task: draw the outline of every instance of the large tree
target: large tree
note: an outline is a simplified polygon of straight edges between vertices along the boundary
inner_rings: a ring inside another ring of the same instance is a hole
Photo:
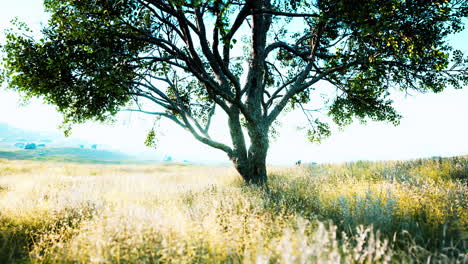
[[[302,109],[310,122],[309,139],[316,140],[330,133],[328,122],[302,106],[308,103],[319,105],[339,125],[349,124],[353,119],[398,122],[400,117],[388,97],[390,90],[442,91],[447,86],[461,88],[468,80],[466,62],[460,52],[452,49],[447,40],[447,35],[462,31],[462,21],[467,15],[468,5],[466,0],[435,0],[431,1],[409,0],[220,0],[45,0],[44,4],[51,17],[42,31],[42,39],[35,39],[18,30],[8,32],[4,52],[4,78],[12,88],[28,97],[38,96],[55,105],[64,116],[66,125],[91,120],[106,120],[131,103],[135,110],[170,119],[191,133],[197,140],[226,153],[244,180],[250,183],[265,183],[267,179],[266,160],[272,124],[285,109]],[[210,137],[209,128],[215,110],[226,112],[231,142],[219,142]],[[317,87],[326,82],[332,85],[322,98],[315,96]],[[147,101],[158,107],[149,110]],[[22,30],[26,25],[17,23]]]

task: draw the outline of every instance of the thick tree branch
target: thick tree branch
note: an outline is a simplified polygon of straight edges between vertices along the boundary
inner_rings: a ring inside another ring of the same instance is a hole
[[[239,12],[234,22],[224,40],[225,43],[223,49],[223,60],[226,66],[227,65],[229,64],[230,56],[230,49],[231,49],[230,45],[233,37],[241,26],[245,20],[250,14],[250,11],[252,7],[252,2],[255,0],[248,0]]]
[[[186,126],[188,131],[198,140],[203,143],[214,148],[219,149],[225,152],[228,156],[232,156],[233,154],[233,150],[228,146],[222,143],[216,141],[210,138],[200,135],[197,131],[192,125],[188,119],[185,115],[182,115],[183,120],[185,125]]]
[[[205,134],[208,134],[208,130],[209,131],[212,119],[212,117],[213,117],[215,113],[216,105],[214,104],[210,110],[207,117],[207,121],[205,126],[203,130]]]
[[[292,46],[287,43],[282,41],[278,41],[278,42],[273,43],[268,46],[267,47],[265,51],[265,56],[266,58],[269,54],[271,52],[276,49],[281,48],[303,59],[303,60],[307,60],[309,55],[310,55],[310,51],[304,50],[300,50],[296,47]]]

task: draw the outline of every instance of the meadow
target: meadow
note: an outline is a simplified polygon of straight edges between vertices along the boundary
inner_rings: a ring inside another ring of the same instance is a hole
[[[231,167],[192,166],[172,164],[138,165],[81,164],[38,161],[20,161],[0,160],[0,263],[411,263],[468,263],[468,156],[464,157],[425,159],[411,161],[361,162],[339,164],[269,168],[269,188],[245,186]]]

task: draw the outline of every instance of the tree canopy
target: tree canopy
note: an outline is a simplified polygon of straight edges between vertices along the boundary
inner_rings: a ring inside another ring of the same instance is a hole
[[[441,91],[448,86],[461,88],[468,83],[467,62],[460,51],[452,49],[446,37],[463,30],[463,20],[468,15],[468,2],[463,0],[420,1],[416,0],[313,0],[113,0],[45,0],[44,4],[51,17],[42,31],[42,39],[35,39],[23,32],[27,25],[17,23],[19,30],[9,30],[4,47],[3,76],[9,86],[27,96],[42,97],[47,102],[55,105],[64,116],[66,124],[109,119],[124,107],[134,106],[134,110],[169,119],[186,129],[199,141],[225,152],[246,182],[266,183],[265,163],[269,142],[268,133],[284,108],[303,110],[310,124],[308,138],[317,141],[331,133],[327,120],[304,108],[305,104],[317,105],[339,125],[347,125],[355,119],[387,121],[397,124],[400,118],[389,97],[391,90]],[[231,142],[218,142],[210,137],[210,122],[217,108],[227,114]],[[333,88],[319,102],[311,101],[321,83],[329,83]],[[149,108],[142,101],[151,102],[155,107]],[[148,140],[150,145],[154,134],[150,133]]]

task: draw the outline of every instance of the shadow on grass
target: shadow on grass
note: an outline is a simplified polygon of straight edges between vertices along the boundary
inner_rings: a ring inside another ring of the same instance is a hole
[[[80,224],[83,220],[90,219],[96,214],[96,207],[91,203],[86,202],[77,207],[64,208],[59,211],[50,211],[41,213],[33,216],[13,217],[0,213],[0,263],[29,263],[32,258],[42,257],[45,253],[40,248],[51,243],[66,241],[74,236]],[[36,248],[35,256],[30,252]]]

